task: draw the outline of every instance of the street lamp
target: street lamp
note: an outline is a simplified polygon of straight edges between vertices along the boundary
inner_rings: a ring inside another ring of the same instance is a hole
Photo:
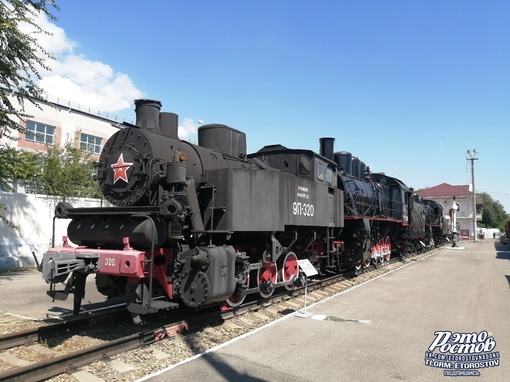
[[[475,186],[474,165],[474,161],[479,159],[478,158],[478,154],[479,154],[474,148],[471,152],[471,150],[467,150],[466,155],[466,160],[470,160],[471,162],[472,184],[472,198],[473,220],[473,241],[477,242],[477,238],[476,213],[476,201]]]
[[[452,234],[452,247],[455,247],[458,241],[457,225],[456,218],[456,214],[459,207],[455,200],[456,198],[457,197],[453,196],[453,200],[451,210],[450,208],[450,213],[452,220],[451,230]]]

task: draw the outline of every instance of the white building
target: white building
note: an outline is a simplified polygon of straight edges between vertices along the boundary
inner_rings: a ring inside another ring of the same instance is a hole
[[[35,101],[36,105],[29,101],[25,101],[25,113],[31,116],[25,120],[16,121],[27,131],[24,133],[11,132],[19,139],[11,140],[2,137],[0,143],[25,150],[46,152],[48,146],[56,145],[61,148],[68,143],[72,143],[83,150],[93,153],[92,159],[98,159],[103,145],[111,135],[117,131],[120,123],[125,122],[113,115],[95,110],[67,101],[53,97],[49,97],[44,101]],[[10,97],[14,107],[19,109],[16,97]]]
[[[454,198],[459,208],[456,214],[456,218],[457,224],[456,231],[460,234],[463,239],[473,239],[474,230],[473,225],[473,213],[475,213],[476,222],[482,221],[482,215],[473,211],[472,193],[470,185],[458,185],[454,186],[446,183],[441,184],[421,191],[417,194],[425,199],[430,199],[435,201],[442,205],[444,213],[448,215],[449,211],[452,206]],[[476,208],[479,209],[482,205],[477,203]]]

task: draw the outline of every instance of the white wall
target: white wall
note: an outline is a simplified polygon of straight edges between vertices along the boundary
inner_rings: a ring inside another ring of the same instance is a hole
[[[0,270],[35,266],[32,251],[40,262],[43,254],[51,245],[53,230],[53,224],[54,208],[59,202],[63,201],[62,197],[18,193],[0,192],[0,204],[6,205],[2,215],[16,227],[11,229],[5,222],[0,221]],[[67,236],[67,227],[70,219],[55,219],[55,246],[62,246],[62,236]],[[101,206],[101,199],[67,198],[66,201],[77,207]]]
[[[41,259],[43,253],[49,248],[52,237],[53,216],[55,205],[63,199],[52,197],[19,193],[0,192],[0,203],[6,206],[3,215],[17,227],[13,229],[0,220],[0,269],[11,269],[36,265],[33,259],[32,251]],[[48,101],[55,103],[55,107],[51,107],[42,102],[38,102],[40,108],[25,100],[25,113],[32,115],[30,119],[51,125],[56,127],[56,141],[62,145],[73,140],[78,132],[101,137],[103,146],[109,137],[118,130],[118,123],[122,121],[113,115],[104,113],[53,97],[48,97]],[[12,132],[19,140],[10,140],[0,135],[0,144],[31,150],[46,152],[46,144],[25,141],[23,133]],[[62,236],[66,235],[68,221],[61,219],[56,219],[56,227],[55,242],[57,246],[62,244]],[[69,199],[65,200],[76,207],[99,206],[101,200],[89,199]],[[9,94],[10,99],[15,108],[20,108],[16,98]]]
[[[485,239],[499,238],[501,234],[500,230],[497,228],[478,228],[478,234],[483,234],[483,235]]]
[[[13,229],[0,220],[0,269],[12,269],[35,265],[32,252],[40,259],[51,244],[54,209],[56,205],[62,198],[20,193],[11,193],[0,191],[0,203],[5,205],[6,209],[2,214],[17,227]],[[25,100],[25,113],[32,115],[30,119],[51,125],[56,127],[56,141],[63,145],[67,142],[73,140],[78,132],[103,137],[103,146],[109,137],[118,130],[118,123],[123,122],[116,117],[53,97],[48,97],[48,101],[55,103],[55,107],[51,107],[42,102],[38,102],[40,108]],[[19,140],[10,140],[0,135],[0,144],[25,149],[46,152],[46,144],[25,141],[23,133],[12,132]],[[56,222],[55,245],[62,245],[62,236],[66,235],[68,221],[57,218]],[[76,207],[99,206],[101,200],[89,199],[69,199],[65,200]],[[19,109],[19,105],[15,97],[8,95],[15,108]]]

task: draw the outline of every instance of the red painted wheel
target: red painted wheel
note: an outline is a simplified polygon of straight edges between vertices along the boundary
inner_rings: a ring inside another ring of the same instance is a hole
[[[381,248],[379,244],[379,243],[372,245],[371,258],[372,256],[372,263],[375,264],[381,262]]]
[[[237,293],[236,294],[237,290],[231,297],[226,300],[227,305],[234,308],[240,306],[244,301],[246,297],[246,295],[240,295],[240,297]]]
[[[364,259],[363,262],[363,267],[366,268],[370,266],[371,260],[370,258],[366,258],[368,259]]]
[[[384,238],[381,238],[379,241],[378,246],[379,244],[379,262],[382,263],[384,262],[385,258],[385,243]]]
[[[245,290],[248,287],[249,283],[249,274],[247,273],[244,280],[242,285],[238,285],[235,290],[232,296],[227,299],[226,301],[227,305],[234,308],[240,306],[244,301],[246,297]]]
[[[283,262],[283,267],[280,271],[281,275],[281,279],[283,282],[287,282],[299,276],[299,266],[297,257],[294,252],[289,252],[286,256]],[[293,284],[288,284],[284,286],[288,291],[296,289]]]
[[[261,267],[258,272],[259,290],[259,294],[264,298],[268,298],[272,295],[274,291],[277,278],[277,268],[275,263],[267,263]]]
[[[386,246],[386,251],[385,257],[386,261],[389,261],[391,256],[391,244],[390,239],[388,236],[386,239],[386,243],[385,248]]]

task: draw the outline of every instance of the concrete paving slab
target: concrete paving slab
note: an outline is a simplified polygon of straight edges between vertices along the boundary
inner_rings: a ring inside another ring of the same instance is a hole
[[[86,371],[79,371],[71,374],[74,379],[79,382],[106,382],[102,379],[97,377],[90,373]]]
[[[15,355],[8,352],[7,352],[0,354],[0,361],[17,367],[21,367],[29,365],[34,363],[35,362],[28,361],[20,358]]]
[[[121,373],[127,372],[135,369],[135,367],[133,366],[118,360],[111,360],[109,363],[110,367]]]

